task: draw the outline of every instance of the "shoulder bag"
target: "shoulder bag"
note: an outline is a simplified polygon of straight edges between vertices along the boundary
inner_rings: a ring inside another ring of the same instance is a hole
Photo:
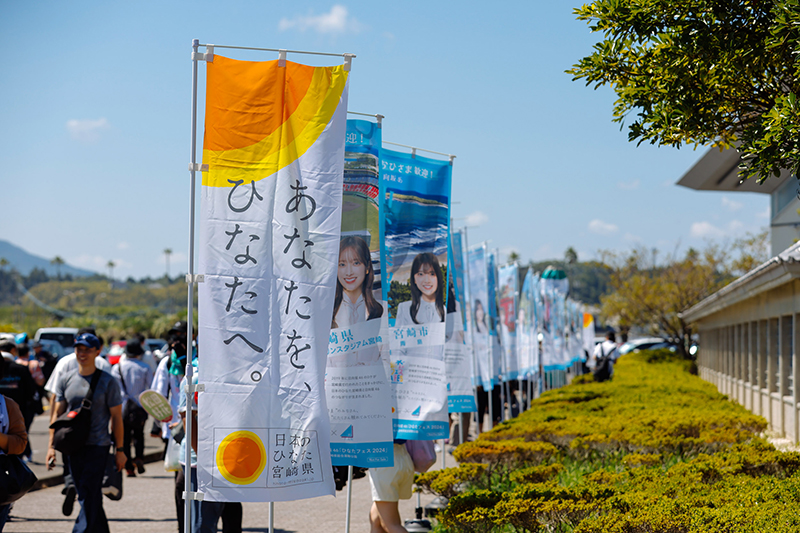
[[[121,361],[117,366],[118,371],[124,392],[128,397],[123,404],[122,411],[123,421],[131,426],[135,426],[144,425],[148,417],[146,410],[130,397],[122,374]]]
[[[98,368],[93,375],[88,392],[77,409],[68,411],[61,415],[50,425],[50,429],[54,429],[53,445],[55,449],[69,455],[79,451],[85,444],[91,430],[91,419],[92,399],[102,371]]]

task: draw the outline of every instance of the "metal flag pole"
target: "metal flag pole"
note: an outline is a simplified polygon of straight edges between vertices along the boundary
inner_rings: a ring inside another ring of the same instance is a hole
[[[192,529],[192,506],[193,496],[191,488],[191,461],[193,422],[192,410],[193,382],[192,351],[192,340],[194,293],[194,261],[195,191],[197,166],[196,159],[197,101],[198,61],[198,54],[199,40],[192,40],[192,89],[191,132],[191,162],[189,166],[190,174],[190,231],[187,283],[187,359],[185,371],[187,386],[183,392],[186,396],[187,413],[185,419],[185,437],[188,441],[185,447],[184,520],[185,533],[190,533]]]
[[[274,502],[269,502],[268,509],[268,529],[269,533],[274,533]]]
[[[345,533],[350,533],[351,513],[352,492],[353,472],[354,466],[349,464],[348,469],[348,478],[347,485],[348,489],[347,493],[346,512]]]
[[[476,435],[480,435],[482,427],[483,421],[481,419],[481,414],[478,409],[479,402],[478,399],[477,385],[479,378],[479,369],[472,336],[474,332],[471,326],[467,326],[469,334],[469,340],[471,344],[470,350],[473,366],[473,394],[475,399],[476,411]],[[464,248],[467,252],[464,268],[465,274],[465,288],[469,283],[469,259],[468,228],[464,227],[463,232]],[[474,312],[468,304],[465,309],[471,311],[470,315],[465,315],[469,325],[470,325]]]

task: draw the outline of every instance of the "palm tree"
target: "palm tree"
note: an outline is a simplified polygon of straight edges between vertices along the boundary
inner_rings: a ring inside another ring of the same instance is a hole
[[[166,264],[166,273],[168,280],[170,276],[170,257],[173,252],[174,251],[170,248],[166,248],[163,252],[165,254]]]
[[[515,262],[519,261],[520,257],[520,256],[516,251],[512,251],[508,256],[508,261],[512,263]]]
[[[50,262],[51,265],[55,266],[57,272],[57,276],[60,281],[61,278],[61,266],[65,264],[64,260],[59,256],[55,256]]]
[[[9,265],[10,264],[8,260],[4,257],[3,257],[1,258],[0,259],[0,270],[5,271],[5,267]]]
[[[109,277],[113,282],[113,270],[116,265],[113,260],[109,260],[106,265],[109,270]]]

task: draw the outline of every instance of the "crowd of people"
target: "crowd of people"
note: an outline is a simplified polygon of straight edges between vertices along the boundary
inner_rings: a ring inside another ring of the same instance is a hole
[[[188,349],[186,321],[179,321],[168,332],[168,346],[160,360],[148,350],[143,336],[138,335],[126,341],[123,355],[114,366],[102,355],[104,341],[93,328],[81,328],[76,335],[72,353],[56,358],[24,333],[0,341],[0,354],[3,358],[0,368],[0,453],[19,455],[26,462],[34,461],[27,435],[34,417],[48,411],[50,424],[64,418],[74,418],[81,408],[89,408],[90,418],[88,433],[79,449],[59,453],[55,429],[51,428],[44,462],[49,470],[55,468],[58,456],[62,459],[64,479],[62,513],[66,516],[72,515],[76,498],[80,506],[73,532],[108,533],[109,525],[103,507],[103,493],[108,494],[109,468],[133,477],[145,472],[145,434],[160,438],[166,447],[172,439],[184,446],[182,417],[178,413],[181,385],[184,375]],[[193,531],[216,531],[218,518],[222,517],[224,533],[241,533],[242,508],[240,503],[219,504],[213,525],[206,505],[199,502]],[[139,401],[140,394],[147,390],[153,390],[167,398],[175,416],[166,422],[155,421],[147,431],[148,414]],[[178,531],[183,533],[184,513],[183,489],[185,476],[182,469],[175,472],[175,505]],[[0,533],[9,517],[11,505],[0,506]],[[192,346],[193,362],[197,365],[197,348]]]

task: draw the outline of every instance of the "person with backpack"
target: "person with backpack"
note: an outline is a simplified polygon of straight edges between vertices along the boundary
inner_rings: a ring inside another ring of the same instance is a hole
[[[615,338],[615,331],[609,330],[604,341],[596,345],[594,351],[592,358],[589,365],[592,369],[595,381],[601,382],[610,379],[613,375],[613,365],[618,357],[619,353]]]

